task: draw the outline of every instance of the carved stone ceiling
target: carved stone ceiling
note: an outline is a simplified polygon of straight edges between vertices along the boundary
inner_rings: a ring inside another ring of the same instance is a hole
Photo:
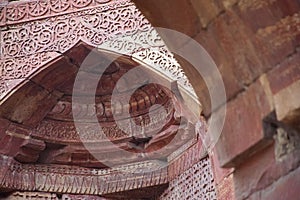
[[[126,85],[129,80],[122,79],[124,83],[119,88],[115,85],[125,73],[139,65],[129,57],[122,56],[115,60],[112,53],[94,52],[99,60],[95,60],[83,73],[87,81],[97,81],[99,74],[103,73],[97,86],[95,97],[95,105],[91,105],[87,101],[89,88],[82,87],[77,89],[76,95],[77,102],[72,102],[72,92],[76,91],[73,87],[75,78],[79,68],[78,64],[83,62],[77,54],[91,51],[87,45],[80,43],[68,51],[64,55],[45,65],[41,71],[32,75],[29,81],[22,86],[4,102],[0,109],[1,116],[12,121],[16,129],[22,128],[26,130],[24,135],[38,141],[42,145],[33,148],[34,152],[29,151],[24,155],[15,157],[19,162],[31,162],[76,165],[90,167],[104,167],[101,162],[97,161],[85,148],[82,144],[82,139],[89,143],[100,143],[106,139],[96,130],[99,122],[106,137],[120,148],[129,151],[149,154],[156,149],[160,148],[162,139],[166,144],[180,129],[184,132],[189,128],[187,124],[179,129],[179,123],[183,118],[187,121],[184,116],[174,116],[175,110],[181,109],[179,105],[174,105],[174,95],[166,88],[154,83],[155,76],[159,79],[160,77],[146,69],[140,68],[134,71],[133,77],[141,77],[142,82]],[[114,149],[104,145],[97,145],[93,151],[104,156]],[[133,155],[133,158],[126,158],[126,163],[122,157],[110,158],[115,160],[115,164],[127,163],[144,160]],[[120,100],[129,95],[131,96],[129,102],[112,105],[112,97],[113,89],[115,98]],[[80,137],[74,123],[74,115],[81,117],[79,123],[84,129]],[[103,60],[113,59],[114,61],[105,71],[101,72]],[[9,127],[8,132],[15,136],[22,133],[18,130],[13,130]],[[126,130],[122,130],[115,121],[116,116],[119,123],[126,124]],[[96,121],[90,110],[95,106]],[[180,140],[180,145],[184,144],[188,140]],[[156,104],[162,106],[150,110]],[[144,129],[136,129],[135,125]],[[130,118],[125,114],[130,112]]]
[[[71,1],[35,0],[33,1],[12,2],[0,9],[0,67],[1,71],[0,84],[0,166],[0,188],[10,188],[33,191],[58,192],[59,188],[50,188],[52,178],[43,172],[46,163],[49,167],[48,171],[55,175],[55,180],[62,178],[65,166],[73,177],[89,176],[88,181],[93,182],[95,174],[105,174],[105,180],[114,184],[119,177],[121,182],[127,183],[127,179],[134,181],[141,181],[137,175],[132,179],[130,173],[117,177],[114,170],[110,171],[105,164],[95,157],[107,157],[114,166],[134,165],[136,169],[142,168],[157,167],[158,162],[166,162],[188,147],[195,139],[195,126],[190,120],[191,113],[180,100],[168,89],[157,83],[169,80],[184,89],[191,95],[196,96],[181,68],[151,25],[129,0],[78,0]],[[80,194],[103,194],[163,184],[167,183],[166,168],[141,176],[147,181],[133,187],[127,186],[122,189],[112,186],[106,190],[104,186],[94,191],[88,191],[72,182],[66,184],[75,191],[64,191]],[[74,82],[79,71],[89,82],[99,82],[93,97],[95,104],[91,104],[85,100],[91,98],[89,91],[93,90],[89,84],[79,84],[83,87],[74,87]],[[114,153],[111,143],[118,148],[132,153],[127,158]],[[95,59],[85,63],[88,67],[81,71],[79,70],[85,59],[89,54],[95,54]],[[112,104],[112,93],[118,101],[131,94],[129,102]],[[135,69],[130,79],[120,79],[132,69]],[[126,125],[126,130],[120,129],[115,119],[117,115],[119,123]],[[88,151],[83,144],[82,140],[94,147]],[[106,138],[97,131],[99,123]],[[84,130],[78,130],[74,123],[79,124]],[[21,174],[28,174],[27,180],[23,180]],[[10,182],[10,176],[14,177],[18,182]],[[173,146],[163,149],[172,140]],[[117,81],[124,81],[118,88]],[[79,170],[86,169],[83,176]],[[108,68],[103,67],[112,60]],[[91,110],[95,110],[95,114],[90,116]],[[74,119],[74,116],[80,116],[80,120]],[[38,176],[46,182],[39,182]],[[105,143],[105,139],[109,139],[110,144]],[[143,153],[141,157],[134,153]],[[154,153],[163,148],[159,154]],[[130,118],[125,114],[129,112]],[[144,63],[140,69],[140,63]],[[139,77],[135,83],[135,77]]]

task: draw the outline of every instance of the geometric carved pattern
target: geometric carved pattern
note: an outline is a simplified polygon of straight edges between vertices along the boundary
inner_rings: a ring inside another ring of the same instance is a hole
[[[167,168],[161,168],[159,163],[155,161],[147,161],[139,163],[124,165],[118,168],[104,169],[93,169],[71,166],[67,166],[53,165],[49,166],[41,165],[33,165],[21,164],[6,156],[0,156],[0,173],[0,187],[9,188],[17,190],[23,190],[47,192],[80,194],[93,195],[98,195],[124,191],[145,187],[163,184],[168,182]],[[147,171],[152,168],[156,171]]]
[[[210,158],[206,157],[191,167],[173,180],[170,181],[168,189],[162,194],[160,198],[161,200],[184,199],[189,200],[187,199],[215,200],[216,198],[215,188],[213,175],[211,171],[211,167]]]

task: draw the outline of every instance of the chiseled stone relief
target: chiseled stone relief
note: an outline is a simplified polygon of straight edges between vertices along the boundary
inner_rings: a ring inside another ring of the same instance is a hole
[[[1,47],[0,56],[1,75],[0,84],[0,90],[3,98],[4,94],[13,88],[16,84],[9,84],[9,80],[21,80],[27,77],[44,64],[66,51],[76,44],[77,42],[82,41],[94,47],[128,55],[147,64],[153,69],[163,75],[177,81],[184,88],[194,94],[193,90],[186,77],[183,71],[154,29],[137,8],[128,0],[106,0],[100,1],[96,0],[74,1],[50,1],[35,1],[11,3],[2,8],[0,19],[0,43]]]

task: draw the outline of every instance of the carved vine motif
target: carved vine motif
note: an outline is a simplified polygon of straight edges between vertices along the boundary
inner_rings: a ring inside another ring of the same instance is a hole
[[[134,54],[144,50],[145,49],[147,49],[155,47],[163,47],[165,46],[162,40],[157,33],[154,28],[150,28],[149,30],[145,31],[139,31],[132,35],[126,36],[118,37],[112,40],[105,42],[101,45],[98,47],[105,49],[128,55]]]
[[[0,20],[1,24],[7,23],[11,24],[31,20],[43,18],[51,16],[59,15],[73,12],[83,10],[87,8],[96,7],[100,5],[102,8],[106,10],[114,7],[116,3],[114,0],[74,0],[70,1],[66,0],[36,0],[32,1],[14,3],[11,3],[4,7],[2,11],[0,16]],[[129,2],[128,0],[117,0],[119,5],[125,4]]]
[[[2,57],[15,57],[26,56],[41,52],[46,52],[50,51],[59,52],[64,52],[80,40],[86,41],[94,46],[97,46],[108,40],[111,40],[119,35],[125,36],[128,35],[133,35],[138,31],[145,31],[150,30],[150,26],[149,22],[145,20],[135,6],[129,6],[103,12],[96,9],[92,9],[88,11],[83,11],[61,16],[53,17],[43,20],[31,22],[27,24],[12,26],[12,30],[5,31],[1,32],[1,39]]]
[[[6,59],[0,60],[1,72],[1,79],[4,80],[18,79],[27,77],[30,73],[34,72],[39,66],[41,66],[52,58],[59,54],[52,52],[41,52],[43,53],[39,53],[31,55],[27,57],[10,58]]]
[[[174,55],[170,52],[168,50],[165,46],[161,46],[163,47],[153,48],[149,48],[138,52],[133,55],[136,58],[142,61],[156,69],[158,71],[163,71],[165,75],[166,75],[174,80],[177,80],[180,85],[184,87],[189,91],[196,96],[194,92],[193,91],[192,87],[187,78],[183,70],[179,64],[174,57]]]

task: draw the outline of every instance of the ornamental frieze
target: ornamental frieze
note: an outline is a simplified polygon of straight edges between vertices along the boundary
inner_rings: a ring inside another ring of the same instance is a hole
[[[0,176],[0,186],[2,187],[20,190],[28,190],[33,191],[37,190],[43,192],[71,193],[76,194],[95,194],[97,195],[123,191],[167,183],[168,179],[166,167],[162,168],[161,167],[160,161],[148,161],[125,165],[119,167],[108,169],[93,169],[71,166],[52,165],[51,167],[42,165],[21,164],[6,156],[0,156],[1,173]],[[158,170],[153,171],[149,171],[150,168]]]
[[[146,64],[152,69],[162,75],[173,80],[177,80],[180,85],[195,96],[195,94],[188,80],[180,66],[177,62],[155,30],[136,7],[129,0],[104,0],[64,1],[44,0],[46,1],[37,1],[10,3],[2,8],[0,17],[2,21],[0,24],[0,66],[2,76],[0,80],[0,89],[2,97],[13,88],[45,64],[67,51],[80,41],[97,48],[127,55]],[[12,82],[16,84],[9,84]]]

